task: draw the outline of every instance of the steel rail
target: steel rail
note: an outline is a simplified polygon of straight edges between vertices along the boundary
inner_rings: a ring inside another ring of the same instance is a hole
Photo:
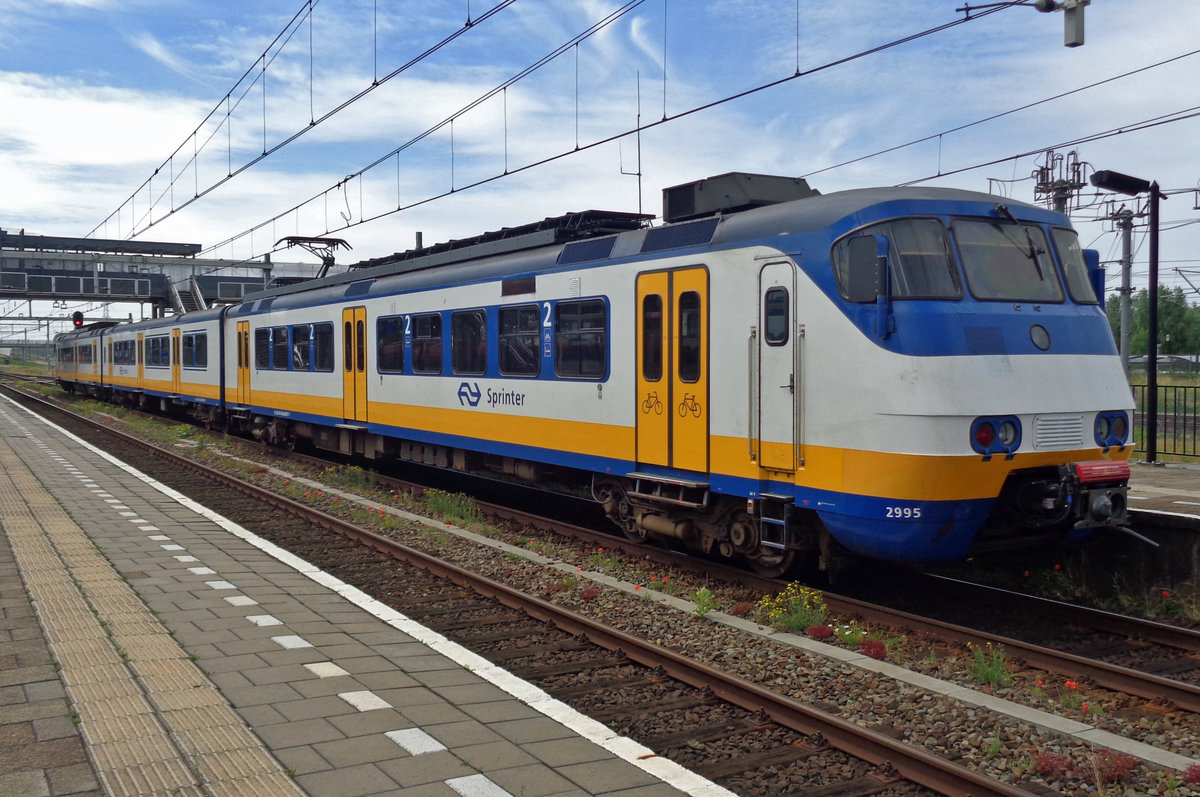
[[[926,633],[947,641],[1002,645],[1012,657],[1030,667],[1040,669],[1191,712],[1200,713],[1200,686],[1068,653],[1001,635],[993,634],[828,592],[823,595],[832,614],[859,617],[869,622]],[[664,548],[636,544],[618,536],[610,535],[497,504],[476,501],[485,513],[573,538],[617,548],[633,556],[771,593],[779,591],[785,583],[715,562],[698,559]],[[1025,600],[1039,612],[1059,614],[1076,611],[1078,618],[1091,618],[1091,624],[1101,627],[1110,620],[1119,625],[1118,632],[1166,645],[1194,651],[1200,649],[1200,632],[1011,592],[945,578],[945,583],[959,589],[988,589],[998,593],[1006,600]],[[380,474],[377,482],[408,490],[425,489],[420,485]],[[27,398],[62,410],[39,396],[23,393]],[[293,455],[326,466],[328,461],[305,455]],[[295,504],[297,513],[309,510],[304,505]],[[102,427],[108,432],[118,433],[110,427]],[[130,436],[129,441],[144,444]]]

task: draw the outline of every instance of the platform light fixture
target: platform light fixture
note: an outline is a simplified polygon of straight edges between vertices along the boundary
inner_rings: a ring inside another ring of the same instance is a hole
[[[1163,196],[1156,180],[1152,182],[1115,171],[1105,170],[1094,172],[1089,179],[1094,187],[1130,196],[1149,194],[1149,251],[1148,328],[1146,420],[1146,462],[1154,463],[1157,457],[1158,403],[1157,388],[1158,310],[1159,234],[1159,206]]]
[[[1085,41],[1084,35],[1085,7],[1090,4],[1091,0],[1035,0],[1034,7],[1041,12],[1048,13],[1060,10],[1064,12],[1064,45],[1068,47],[1075,47],[1082,46]]]

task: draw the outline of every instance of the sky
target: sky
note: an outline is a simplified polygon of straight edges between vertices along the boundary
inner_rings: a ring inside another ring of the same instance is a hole
[[[1086,9],[1085,46],[1064,48],[1064,14],[1019,7],[962,13],[963,0],[452,0],[0,0],[0,229],[38,234],[198,243],[207,257],[312,261],[311,255],[275,243],[289,235],[342,237],[354,248],[337,252],[341,264],[426,245],[590,208],[660,214],[662,188],[730,171],[803,176],[821,192],[907,183],[961,187],[1038,203],[1033,176],[1054,147],[1053,168],[1080,161],[1083,177],[1103,168],[1158,181],[1169,198],[1162,205],[1161,284],[1200,293],[1200,146],[1200,7],[1194,0],[1094,0]],[[1083,240],[1109,262],[1121,254],[1103,197],[1087,185],[1070,212]],[[1144,223],[1135,231],[1134,285],[1146,285],[1147,247]],[[0,302],[0,317],[25,312],[26,304]]]

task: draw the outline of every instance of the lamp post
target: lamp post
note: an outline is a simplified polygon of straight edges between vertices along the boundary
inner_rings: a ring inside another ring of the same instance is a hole
[[[1149,220],[1149,255],[1148,330],[1149,343],[1147,355],[1146,442],[1147,462],[1155,463],[1157,455],[1158,410],[1157,381],[1159,231],[1159,204],[1163,197],[1157,182],[1153,182],[1108,170],[1094,172],[1090,178],[1091,184],[1098,188],[1132,196],[1148,192],[1150,201]]]

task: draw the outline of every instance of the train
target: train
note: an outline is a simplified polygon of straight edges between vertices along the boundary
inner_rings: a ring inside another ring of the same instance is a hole
[[[855,189],[822,194],[800,178],[734,172],[664,189],[662,215],[588,210],[360,262],[339,273],[246,296],[238,303],[130,323],[101,322],[57,336],[57,381],[65,390],[172,414],[281,446],[305,445],[375,461],[406,461],[537,484],[573,484],[589,492],[624,534],[637,541],[679,546],[777,575],[804,561],[829,571],[860,558],[915,564],[961,561],[984,551],[1093,539],[1127,529],[1132,396],[1105,314],[1099,253],[1082,248],[1067,216],[1032,204],[969,190],[912,186]]]

